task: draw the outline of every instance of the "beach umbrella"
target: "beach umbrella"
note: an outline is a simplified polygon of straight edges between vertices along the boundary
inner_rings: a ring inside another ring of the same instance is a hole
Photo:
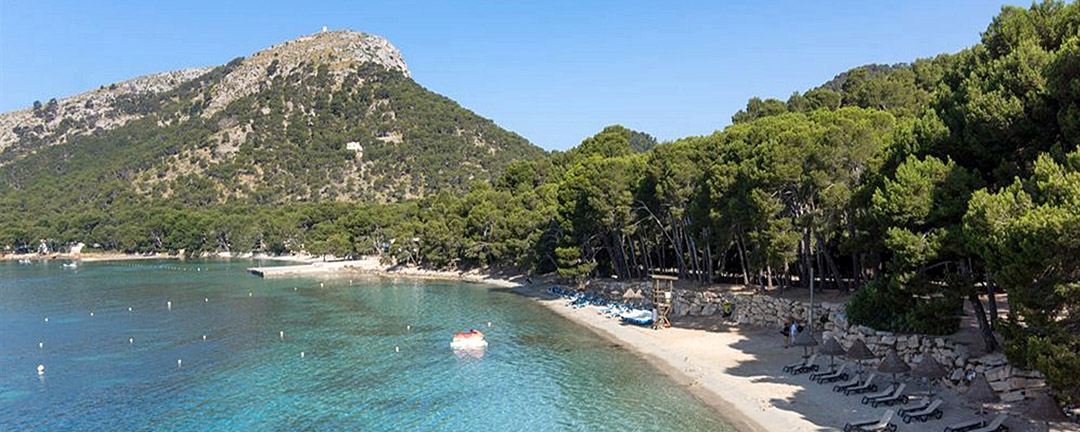
[[[933,384],[934,380],[946,376],[948,372],[936,361],[933,356],[926,352],[923,356],[923,358],[912,371],[912,375],[915,377],[922,378],[929,382],[930,392],[931,397],[933,394]]]
[[[829,337],[824,343],[820,353],[821,354],[830,356],[830,370],[833,370],[834,366],[834,356],[844,356],[845,351],[835,338]]]
[[[968,399],[975,403],[979,404],[979,408],[980,416],[984,411],[984,404],[998,402],[1000,399],[996,392],[991,387],[984,374],[977,374],[970,386],[965,394]]]
[[[897,383],[896,375],[906,373],[911,370],[910,366],[901,359],[895,349],[891,349],[878,367],[879,372],[892,374],[893,378],[893,385]]]
[[[792,343],[793,346],[800,346],[804,348],[804,357],[808,356],[808,350],[813,349],[811,348],[820,344],[817,341],[813,336],[809,330],[797,333]]]
[[[1068,420],[1061,408],[1049,394],[1041,391],[1030,403],[1026,412],[1030,418],[1037,421],[1052,422],[1063,422]]]
[[[626,301],[632,303],[635,301],[642,301],[646,298],[640,291],[632,288],[626,291],[621,297]]]
[[[846,356],[851,359],[856,361],[862,370],[863,365],[863,361],[875,359],[876,357],[861,340],[856,340],[846,352]]]

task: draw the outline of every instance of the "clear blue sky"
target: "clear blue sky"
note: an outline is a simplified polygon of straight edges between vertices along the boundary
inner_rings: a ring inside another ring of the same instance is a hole
[[[416,81],[548,149],[567,149],[606,125],[618,123],[653,134],[662,140],[710,133],[725,126],[751,95],[782,98],[825,82],[839,72],[861,64],[902,62],[973,46],[1001,5],[998,1],[804,1],[489,1],[216,1],[104,1],[0,0],[0,112],[26,107],[34,101],[67,96],[140,75],[190,67],[218,65],[277,43],[319,30],[323,25],[384,35],[402,51]]]

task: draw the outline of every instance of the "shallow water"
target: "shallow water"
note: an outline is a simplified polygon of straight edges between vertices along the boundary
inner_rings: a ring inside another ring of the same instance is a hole
[[[0,430],[412,430],[481,431],[533,430],[660,431],[731,430],[717,415],[642,360],[524,298],[499,289],[474,284],[374,279],[261,279],[245,274],[254,261],[185,261],[86,263],[74,270],[61,268],[60,262],[0,263]],[[473,327],[485,332],[490,345],[481,357],[456,355],[448,348],[451,334]],[[36,373],[38,363],[47,367],[44,376]]]

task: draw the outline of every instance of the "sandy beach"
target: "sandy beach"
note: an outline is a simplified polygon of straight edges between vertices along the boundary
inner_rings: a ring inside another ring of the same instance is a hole
[[[251,273],[264,277],[292,277],[296,276],[335,277],[346,277],[352,275],[372,276],[393,278],[397,277],[414,279],[447,280],[486,284],[504,288],[518,287],[524,279],[522,275],[510,274],[501,275],[478,271],[463,272],[430,270],[414,267],[399,265],[388,265],[381,263],[378,257],[372,256],[356,260],[334,261],[310,261],[303,264],[288,266],[264,267],[255,267],[248,269]]]
[[[796,348],[784,349],[778,330],[723,325],[717,317],[676,320],[672,328],[659,331],[644,327],[626,325],[601,315],[596,307],[570,308],[565,299],[547,294],[545,285],[515,287],[514,292],[533,298],[552,311],[601,335],[646,359],[715,410],[740,431],[807,431],[842,430],[845,423],[855,420],[881,417],[887,409],[897,409],[902,406],[872,408],[860,403],[860,395],[845,396],[832,391],[832,384],[820,385],[810,381],[807,375],[792,376],[781,372],[783,366],[800,358],[803,350]],[[945,426],[974,417],[977,408],[949,390],[938,387],[934,395],[944,400],[943,419],[920,423],[905,424],[898,418],[892,422],[899,426],[898,431],[941,431]],[[1013,431],[1080,430],[1073,425],[1048,426],[1011,415],[1005,423]],[[917,402],[925,393],[922,384],[910,382],[908,394],[916,395],[909,405]],[[989,412],[1021,412],[1023,407],[1002,405],[987,405]],[[817,363],[827,365],[829,360],[824,356]],[[886,383],[889,377],[879,377],[878,383]]]

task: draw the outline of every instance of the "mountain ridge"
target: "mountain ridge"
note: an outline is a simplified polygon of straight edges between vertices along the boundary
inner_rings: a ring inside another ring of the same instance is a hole
[[[0,187],[30,191],[35,183],[59,183],[78,190],[82,184],[42,177],[44,173],[81,177],[84,182],[97,183],[121,180],[126,192],[152,200],[171,200],[190,191],[199,197],[181,199],[181,204],[207,205],[237,200],[250,200],[258,203],[325,200],[386,202],[422,197],[443,190],[462,191],[471,180],[489,179],[513,160],[538,157],[546,152],[513,133],[414,82],[399,50],[383,37],[352,31],[320,32],[280,43],[217,67],[188,69],[144,76],[22,110],[0,114]]]

